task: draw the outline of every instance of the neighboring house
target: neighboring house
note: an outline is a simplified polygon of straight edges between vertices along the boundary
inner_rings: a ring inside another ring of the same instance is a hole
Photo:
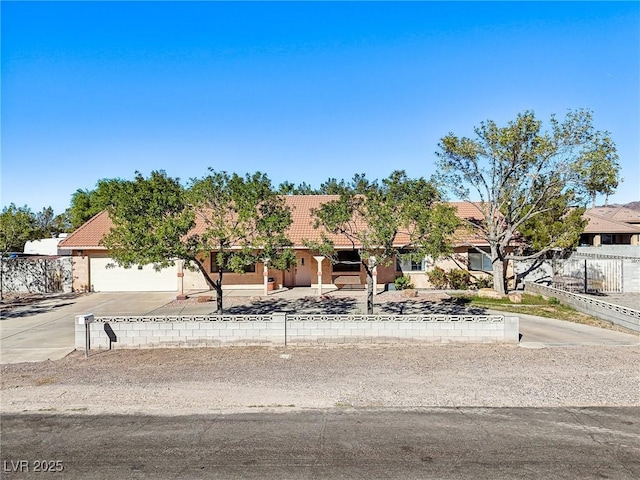
[[[352,244],[341,235],[327,235],[333,240],[337,250],[337,262],[332,264],[326,259],[316,257],[304,245],[304,240],[320,240],[320,231],[314,228],[311,210],[337,197],[328,195],[294,195],[285,197],[288,205],[291,209],[293,221],[288,233],[296,253],[296,265],[286,271],[272,270],[260,263],[248,267],[243,274],[228,272],[223,275],[224,288],[249,289],[263,289],[265,275],[273,280],[276,286],[291,287],[304,286],[317,288],[320,280],[323,288],[349,287],[362,288],[366,283],[366,274],[361,265],[353,263],[359,259]],[[126,269],[117,266],[101,242],[113,225],[106,211],[97,215],[80,227],[61,243],[61,247],[71,250],[74,270],[74,291],[178,291],[194,289],[209,289],[200,271],[191,271],[179,262],[174,266],[157,272],[149,265]],[[483,255],[467,245],[471,244],[488,250],[487,242],[476,238],[461,230],[455,237],[455,253],[453,257],[437,263],[443,269],[462,268],[471,270],[473,274],[491,273],[491,264]],[[412,277],[412,283],[419,288],[426,288],[430,286],[425,272],[434,265],[426,259],[414,259],[406,262],[395,261],[391,264],[377,267],[376,281],[379,287],[393,282],[398,275],[407,274]],[[455,202],[458,217],[480,221],[482,216],[478,208],[469,202]],[[218,273],[211,260],[215,252],[211,252],[201,260],[212,278],[216,278]],[[195,232],[201,231],[204,225],[196,220]],[[404,245],[400,237],[398,247]]]
[[[588,209],[583,216],[589,221],[580,239],[580,245],[566,258],[550,258],[539,261],[518,262],[515,267],[519,285],[525,280],[538,282],[573,291],[593,291],[601,293],[616,293],[623,292],[636,293],[640,291],[640,212],[623,206],[607,206]]]
[[[66,256],[71,255],[71,251],[68,249],[62,249],[58,247],[60,243],[67,238],[68,234],[62,233],[55,238],[50,238],[28,241],[25,243],[24,250],[24,254],[35,255]]]
[[[623,245],[629,245],[640,246],[640,212],[626,207],[618,206],[610,207],[598,207],[587,210],[584,215],[588,222],[580,239],[580,246]]]

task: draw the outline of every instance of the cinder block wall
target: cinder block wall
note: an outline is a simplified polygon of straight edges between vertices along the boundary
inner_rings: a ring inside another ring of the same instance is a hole
[[[295,321],[287,322],[287,345],[370,344],[407,343],[518,343],[518,317],[508,317],[502,322],[464,322],[386,321]]]
[[[211,321],[194,319],[194,321],[111,321],[107,319],[89,324],[92,349],[118,348],[189,347],[239,345],[243,346],[322,345],[346,344],[427,343],[517,343],[519,335],[518,317],[506,317],[501,322],[446,321],[316,321],[306,320],[286,321],[285,313],[278,313],[268,316],[261,316],[262,320],[253,320]],[[75,339],[76,349],[85,349],[85,326],[76,322]]]
[[[90,324],[91,348],[134,348],[157,347],[188,347],[238,345],[244,346],[267,345],[284,345],[284,314],[281,315],[273,315],[269,321],[180,321],[164,322],[142,321],[107,322],[95,322]],[[85,349],[85,326],[76,324],[76,349]]]

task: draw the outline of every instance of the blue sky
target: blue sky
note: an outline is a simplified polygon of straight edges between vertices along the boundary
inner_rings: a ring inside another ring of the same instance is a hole
[[[588,108],[594,111],[596,128],[609,131],[617,145],[624,181],[610,202],[640,201],[640,4],[636,2],[499,3],[427,2],[388,3],[110,2],[2,2],[1,108],[2,204],[26,204],[36,211],[50,204],[58,214],[66,208],[75,189],[92,189],[100,178],[132,178],[136,169],[146,175],[157,168],[183,180],[206,174],[207,167],[239,173],[265,171],[276,185],[286,180],[317,186],[329,177],[348,178],[359,171],[371,178],[383,178],[395,169],[405,169],[411,177],[432,175],[438,140],[446,134],[473,135],[473,127],[490,118],[502,125],[527,108],[546,123],[553,112],[562,117],[569,109]]]

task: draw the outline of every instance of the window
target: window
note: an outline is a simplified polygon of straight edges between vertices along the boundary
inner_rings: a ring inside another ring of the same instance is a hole
[[[216,260],[217,252],[211,252],[210,257],[210,273],[218,273],[219,269]],[[244,271],[246,273],[255,273],[256,269],[256,263],[245,266]],[[224,269],[222,273],[234,273],[233,271],[228,269]]]
[[[425,271],[425,264],[424,260],[421,260],[412,258],[410,259],[397,259],[396,268],[398,272],[406,272]]]
[[[604,245],[610,245],[614,243],[613,239],[614,237],[614,235],[610,234],[601,234],[601,244]]]
[[[415,255],[409,255],[407,251],[402,251],[399,253],[403,256],[397,258],[396,263],[396,270],[399,272],[408,272],[425,271],[425,260],[423,257]]]
[[[333,272],[360,272],[360,257],[357,251],[350,250],[352,251],[337,251],[337,262],[333,266]]]
[[[488,256],[481,253],[475,250],[468,250],[468,269],[471,271],[475,271],[492,272],[493,270],[491,260]]]

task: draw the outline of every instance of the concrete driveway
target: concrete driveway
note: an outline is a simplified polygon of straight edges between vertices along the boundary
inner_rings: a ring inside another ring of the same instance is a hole
[[[122,292],[118,293],[95,293],[79,295],[61,295],[45,301],[4,311],[0,323],[0,363],[15,363],[61,359],[74,349],[74,323],[76,315],[87,313],[106,316],[127,315],[183,315],[211,313],[214,309],[213,304],[193,304],[177,309],[162,307],[176,298],[174,292],[151,292],[139,293]],[[640,336],[563,321],[528,315],[520,315],[521,346],[529,348],[600,345],[615,346],[639,345]],[[293,302],[310,294],[304,289],[292,289],[282,301]],[[240,296],[249,298],[247,291],[228,291],[225,296]],[[282,303],[265,300],[264,304],[281,310]],[[365,294],[349,291],[350,296],[357,298]],[[434,308],[431,304],[430,311]]]
[[[143,315],[152,312],[175,298],[174,292],[131,293],[116,293],[67,294],[56,296],[44,301],[3,311],[0,323],[0,363],[12,363],[51,360],[62,358],[74,350],[74,323],[76,314],[93,313],[97,315]]]
[[[565,321],[529,315],[519,314],[521,339],[520,346],[527,348],[538,348],[572,346],[592,346],[596,345],[617,346],[631,346],[640,344],[640,335],[629,334],[597,327]]]

